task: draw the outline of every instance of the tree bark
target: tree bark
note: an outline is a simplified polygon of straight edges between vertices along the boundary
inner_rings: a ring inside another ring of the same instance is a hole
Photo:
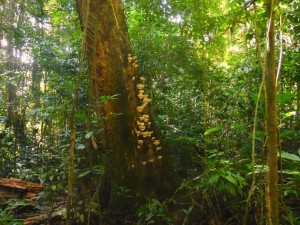
[[[144,93],[138,97],[138,92],[144,89],[144,77],[140,76],[137,71],[137,61],[133,54],[127,31],[127,27],[123,10],[121,0],[79,0],[77,1],[82,27],[86,26],[86,42],[86,57],[88,61],[89,83],[89,88],[93,88],[93,102],[95,106],[98,118],[102,122],[99,126],[103,127],[103,131],[101,137],[105,159],[105,172],[100,190],[100,199],[103,207],[116,204],[120,205],[117,194],[118,188],[123,187],[148,194],[153,192],[160,181],[160,170],[162,161],[161,148],[159,140],[153,136],[149,114],[150,110],[147,109],[147,101],[151,101]],[[128,209],[130,202],[125,203],[123,200],[122,205]],[[101,96],[106,98],[107,100],[100,102],[99,100]],[[107,96],[115,96],[113,99]]]
[[[266,176],[266,193],[267,215],[267,225],[279,225],[279,214],[278,191],[278,158],[277,153],[279,138],[278,134],[277,119],[276,96],[276,84],[275,61],[275,49],[274,14],[274,0],[266,0],[267,24],[267,37],[266,60],[266,117],[267,125],[266,123],[267,137],[266,147],[267,149],[267,158],[269,170]]]

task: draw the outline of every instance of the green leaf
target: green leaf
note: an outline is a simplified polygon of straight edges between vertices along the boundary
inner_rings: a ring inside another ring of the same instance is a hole
[[[276,98],[277,103],[282,104],[286,103],[290,100],[292,100],[295,96],[295,94],[288,92],[287,93],[277,94],[277,100]]]
[[[280,138],[282,139],[289,138],[293,137],[296,133],[296,131],[290,130],[285,130],[280,133]]]
[[[261,173],[265,173],[269,171],[269,167],[266,165],[256,165],[255,168],[255,172],[256,174]],[[248,172],[248,176],[250,174],[253,174],[252,170],[249,174]]]
[[[83,150],[85,147],[86,146],[82,144],[78,144],[77,146],[76,144],[76,149],[79,150]]]
[[[153,217],[154,216],[153,213],[149,212],[151,213],[148,213],[145,219],[147,221],[151,220]]]
[[[258,137],[263,137],[265,135],[265,131],[256,130],[255,132],[255,136]]]
[[[242,124],[237,124],[232,126],[233,129],[242,130],[246,130],[246,126]]]
[[[283,174],[294,175],[300,175],[300,171],[292,170],[283,170],[282,172]]]
[[[91,131],[87,133],[86,132],[85,139],[89,139],[93,134],[95,132]]]
[[[228,176],[223,176],[224,178],[230,182],[235,185],[237,185],[237,180],[233,177],[230,175],[226,175]]]
[[[205,131],[204,135],[208,135],[217,131],[221,130],[223,127],[224,126],[218,126],[216,127],[215,127]]]
[[[209,180],[208,183],[212,185],[216,183],[219,179],[220,175],[218,174],[213,175]]]
[[[284,114],[283,119],[289,118],[290,117],[296,115],[296,111],[290,111],[292,112],[288,112]]]
[[[76,119],[85,120],[87,118],[86,114],[76,113],[74,116]]]
[[[278,152],[278,155],[281,155],[281,159],[282,158],[294,161],[300,161],[300,157],[294,154],[289,153],[282,151],[281,154]]]
[[[97,165],[93,167],[92,170],[94,173],[99,174],[103,174],[104,170],[104,169],[103,165]]]
[[[244,177],[239,176],[241,175],[236,175],[236,178],[241,185],[243,186],[247,185],[247,183]]]
[[[81,214],[80,217],[80,221],[83,223],[85,219],[83,214]]]
[[[257,102],[258,98],[258,94],[253,94],[252,96],[251,94],[251,99],[255,102]],[[261,100],[263,100],[263,96],[261,94],[260,99]]]
[[[51,185],[50,188],[54,191],[58,190],[57,189],[57,186],[55,185]]]
[[[121,95],[120,94],[115,94],[117,95],[107,96],[101,96],[99,99],[100,103],[107,102],[105,101],[114,100],[118,98],[116,97]]]
[[[83,177],[89,174],[90,173],[92,172],[90,170],[86,170],[88,171],[85,171],[81,173],[77,176],[79,178]]]

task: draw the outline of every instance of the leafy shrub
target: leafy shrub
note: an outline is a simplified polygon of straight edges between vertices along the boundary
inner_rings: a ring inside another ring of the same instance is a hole
[[[146,204],[142,206],[138,209],[138,214],[139,220],[138,225],[143,224],[167,225],[172,224],[172,218],[168,212],[167,208],[159,201],[156,199],[150,199],[147,204]]]

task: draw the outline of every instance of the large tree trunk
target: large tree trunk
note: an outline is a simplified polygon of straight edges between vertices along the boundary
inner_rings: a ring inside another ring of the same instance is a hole
[[[269,169],[266,179],[266,192],[267,214],[267,225],[279,225],[278,186],[278,158],[277,154],[278,144],[279,143],[278,138],[277,116],[276,99],[276,85],[275,62],[275,44],[274,21],[274,0],[266,0],[267,21],[267,32],[266,67],[266,104],[267,138],[266,146],[267,148],[267,158]]]
[[[101,135],[101,140],[105,157],[105,175],[103,176],[102,185],[100,196],[102,206],[111,205],[115,203],[120,204],[116,194],[119,187],[124,187],[132,189],[139,192],[144,192],[148,194],[153,192],[160,178],[160,169],[162,160],[161,151],[159,140],[153,137],[151,126],[148,120],[149,112],[147,105],[150,100],[142,93],[144,78],[137,73],[137,61],[134,56],[128,37],[127,28],[121,0],[78,0],[77,2],[82,26],[86,29],[85,39],[86,55],[88,61],[89,79],[90,84],[89,87],[93,89],[93,101],[98,117],[103,123],[99,125],[104,129]],[[100,96],[115,96],[115,99],[107,100],[101,103],[99,102]],[[138,92],[140,92],[140,98],[138,98]]]

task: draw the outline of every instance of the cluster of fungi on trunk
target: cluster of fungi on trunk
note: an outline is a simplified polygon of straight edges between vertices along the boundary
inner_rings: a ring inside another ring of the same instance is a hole
[[[146,78],[140,75],[137,71],[138,64],[137,61],[137,57],[130,54],[128,54],[128,62],[134,71],[132,78],[132,82],[133,81],[137,91],[138,106],[136,107],[137,115],[135,120],[136,124],[134,126],[134,132],[137,137],[136,150],[140,153],[136,155],[141,155],[139,164],[140,162],[143,166],[147,166],[146,165],[162,159],[162,155],[158,153],[162,150],[161,144],[159,139],[153,136],[153,131],[151,128],[151,124],[152,124],[150,116],[150,111],[148,107],[147,107],[151,100],[145,92],[144,87],[145,89],[145,84]],[[132,163],[131,168],[135,168],[134,162]]]

